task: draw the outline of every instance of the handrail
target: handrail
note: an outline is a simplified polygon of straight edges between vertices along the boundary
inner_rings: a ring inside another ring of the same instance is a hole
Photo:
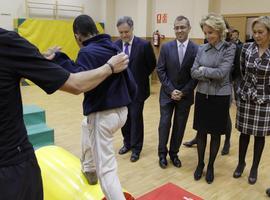
[[[84,9],[83,5],[77,5],[59,4],[57,0],[53,3],[35,2],[33,1],[25,0],[26,16],[27,17],[29,18],[31,14],[31,9],[51,10],[53,11],[53,17],[54,19],[58,19],[59,17],[59,11],[63,11],[81,13],[81,14],[84,13]]]

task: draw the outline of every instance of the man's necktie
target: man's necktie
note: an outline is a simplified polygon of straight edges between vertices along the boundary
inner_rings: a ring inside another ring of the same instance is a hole
[[[181,43],[178,48],[179,62],[181,66],[183,61],[184,55],[184,49],[183,51],[184,45]]]
[[[125,46],[124,49],[124,53],[129,56],[129,50],[128,46],[129,48],[129,43],[125,43],[124,46]]]

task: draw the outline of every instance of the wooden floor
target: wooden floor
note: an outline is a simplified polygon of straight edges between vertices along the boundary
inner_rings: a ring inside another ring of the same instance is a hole
[[[252,160],[253,138],[251,140],[250,146],[248,150],[247,160],[247,166],[242,178],[236,179],[232,178],[233,171],[237,164],[238,148],[238,132],[233,128],[230,155],[224,156],[218,155],[215,166],[215,181],[210,185],[205,182],[204,177],[199,181],[193,181],[193,174],[197,161],[196,148],[187,148],[181,145],[180,152],[180,157],[183,166],[180,169],[173,167],[170,162],[167,169],[161,169],[158,164],[157,147],[158,139],[159,105],[158,101],[159,93],[159,84],[153,82],[151,96],[146,102],[144,112],[145,136],[144,145],[140,160],[135,163],[129,161],[130,154],[120,156],[117,154],[119,176],[123,187],[137,197],[148,192],[159,186],[168,182],[171,182],[205,199],[215,199],[224,200],[239,199],[252,200],[267,199],[265,193],[265,189],[270,186],[270,174],[269,139],[267,138],[265,147],[260,166],[258,180],[255,185],[249,185],[247,180]],[[55,130],[55,141],[56,145],[60,146],[71,152],[78,157],[80,156],[80,126],[82,118],[82,103],[83,95],[77,96],[72,95],[62,92],[57,92],[52,95],[47,95],[40,89],[35,86],[26,86],[22,88],[23,104],[36,104],[46,110],[47,124]],[[192,108],[185,133],[184,142],[194,137],[195,132],[192,128],[193,114],[193,106]],[[117,153],[122,144],[122,137],[120,131],[115,135],[115,150]],[[231,115],[234,127],[235,119],[235,106],[232,104]],[[208,154],[209,142],[206,154],[206,159],[208,159]],[[222,145],[224,139],[222,137]]]

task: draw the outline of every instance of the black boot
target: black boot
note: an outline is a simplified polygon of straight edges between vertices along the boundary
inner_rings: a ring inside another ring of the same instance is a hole
[[[234,179],[235,178],[237,178],[241,177],[242,174],[246,165],[246,163],[241,163],[243,164],[238,164],[233,174]]]
[[[198,164],[198,165],[194,173],[194,180],[196,180],[196,181],[201,179],[203,172],[203,170],[205,165],[203,162],[202,164]]]
[[[228,155],[229,153],[230,147],[230,143],[226,143],[225,141],[223,148],[221,152],[221,155]]]
[[[257,171],[259,170],[255,169],[251,169],[248,179],[249,184],[253,185],[254,184],[256,183],[257,179]]]
[[[212,166],[208,166],[207,169],[206,175],[205,179],[208,184],[211,184],[213,182],[214,178],[214,167]]]

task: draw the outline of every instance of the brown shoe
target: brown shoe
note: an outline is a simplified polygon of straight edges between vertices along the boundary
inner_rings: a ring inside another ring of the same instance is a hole
[[[93,185],[97,184],[98,180],[97,176],[96,171],[92,172],[84,172],[82,171],[83,174],[87,180],[89,184],[89,185]]]

